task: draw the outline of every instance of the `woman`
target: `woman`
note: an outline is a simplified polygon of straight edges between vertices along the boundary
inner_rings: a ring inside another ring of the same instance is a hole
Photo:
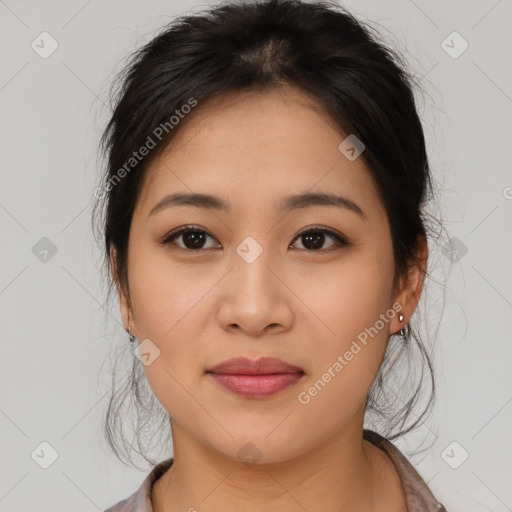
[[[417,472],[387,437],[363,428],[366,414],[374,413],[402,434],[421,386],[406,374],[404,406],[390,413],[390,404],[379,402],[390,385],[382,376],[416,344],[429,370],[430,363],[420,340],[408,324],[420,299],[426,274],[428,249],[424,207],[431,191],[431,179],[422,128],[415,106],[411,80],[397,54],[377,41],[371,30],[334,3],[271,0],[259,2],[226,3],[207,12],[178,19],[135,54],[123,75],[113,114],[102,139],[108,165],[98,197],[105,213],[102,226],[107,267],[119,296],[123,324],[132,342],[134,370],[131,383],[142,420],[135,428],[140,450],[145,455],[139,437],[156,422],[140,394],[146,378],[172,432],[174,456],[158,463],[133,495],[109,508],[109,512],[264,510],[423,511],[444,510]],[[113,396],[106,419],[108,439],[118,455],[121,451],[116,432],[124,420],[120,405],[129,395],[126,387]]]

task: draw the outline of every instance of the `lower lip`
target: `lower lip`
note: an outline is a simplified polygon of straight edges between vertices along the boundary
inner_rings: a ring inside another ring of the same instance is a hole
[[[226,389],[236,394],[248,397],[264,397],[273,395],[298,383],[302,378],[304,374],[297,372],[289,373],[258,375],[242,375],[209,373],[213,379]]]

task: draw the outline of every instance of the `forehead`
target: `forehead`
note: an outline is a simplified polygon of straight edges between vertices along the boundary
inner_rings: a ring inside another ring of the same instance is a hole
[[[261,206],[268,200],[274,203],[279,196],[306,192],[336,192],[363,204],[375,214],[382,215],[383,211],[373,180],[362,158],[351,161],[340,152],[338,146],[347,137],[322,107],[310,97],[295,89],[287,88],[280,90],[238,93],[210,99],[198,105],[178,130],[168,147],[147,169],[137,207],[145,216],[163,196],[173,191],[205,193],[228,197],[235,206]]]

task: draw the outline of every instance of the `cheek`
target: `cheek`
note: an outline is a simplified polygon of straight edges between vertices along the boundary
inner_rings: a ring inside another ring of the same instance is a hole
[[[139,344],[147,340],[141,347],[141,354],[147,346],[151,353],[157,354],[144,369],[149,382],[157,398],[168,411],[180,409],[179,403],[190,402],[190,395],[184,391],[197,385],[196,378],[204,372],[202,353],[205,349],[204,336],[205,323],[208,316],[206,309],[208,300],[204,300],[216,279],[204,276],[199,276],[197,272],[191,275],[190,270],[176,264],[170,265],[165,251],[133,247],[132,258],[129,267],[129,275],[130,289],[134,306],[133,313]]]
[[[327,407],[329,401],[342,397],[346,404],[352,401],[354,407],[363,400],[378,371],[385,353],[390,330],[389,324],[395,313],[389,302],[392,286],[393,259],[389,252],[367,250],[346,258],[343,263],[332,267],[329,272],[329,279],[323,279],[319,282],[311,278],[301,280],[300,296],[307,297],[307,304],[315,314],[309,314],[309,318],[319,324],[315,334],[314,373],[311,380],[320,379],[318,389],[330,388],[327,393],[322,392],[323,398],[316,400],[318,405],[323,401]]]
[[[191,267],[170,262],[170,258],[164,248],[156,247],[152,241],[138,247],[133,245],[129,269],[129,280],[133,303],[136,307],[133,312],[137,329],[144,337],[165,342],[168,346],[170,338],[176,338],[175,333],[179,331],[187,316],[196,312],[195,304],[199,305],[200,300],[208,291],[208,280],[199,279],[196,273],[192,273]]]
[[[146,343],[150,352],[154,351],[157,355],[144,369],[148,382],[156,398],[164,408],[176,421],[181,422],[202,412],[200,407],[196,408],[198,402],[191,397],[197,393],[197,378],[204,373],[201,355],[203,348],[199,343],[200,337],[193,331],[199,327],[192,321],[200,314],[201,304],[182,293],[178,293],[166,286],[164,280],[153,281],[148,274],[148,280],[133,286],[135,290],[133,300],[137,304],[136,321],[137,329],[144,338],[139,338],[139,343]],[[139,352],[144,353],[143,344]],[[151,340],[150,344],[145,340]]]
[[[349,254],[344,258],[318,273],[309,275],[305,272],[294,283],[294,289],[310,309],[309,317],[318,319],[325,335],[333,340],[338,340],[341,345],[356,337],[367,328],[373,325],[390,307],[389,299],[391,295],[392,287],[393,259],[384,253],[380,256],[378,252],[366,250]],[[388,334],[388,325],[386,324],[384,335]]]

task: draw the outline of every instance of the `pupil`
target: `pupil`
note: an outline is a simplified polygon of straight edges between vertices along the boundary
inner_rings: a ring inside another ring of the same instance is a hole
[[[204,235],[206,234],[196,231],[191,231],[183,235],[183,239],[184,243],[187,248],[200,248],[201,244],[201,242],[204,242]],[[187,244],[187,242],[190,242],[190,245]]]
[[[316,249],[320,248],[323,244],[323,239],[324,235],[325,234],[321,233],[313,234],[309,233],[302,236],[304,237],[303,241],[303,245],[308,248],[312,249]],[[305,244],[304,240],[308,240]],[[308,244],[310,244],[309,248]]]

